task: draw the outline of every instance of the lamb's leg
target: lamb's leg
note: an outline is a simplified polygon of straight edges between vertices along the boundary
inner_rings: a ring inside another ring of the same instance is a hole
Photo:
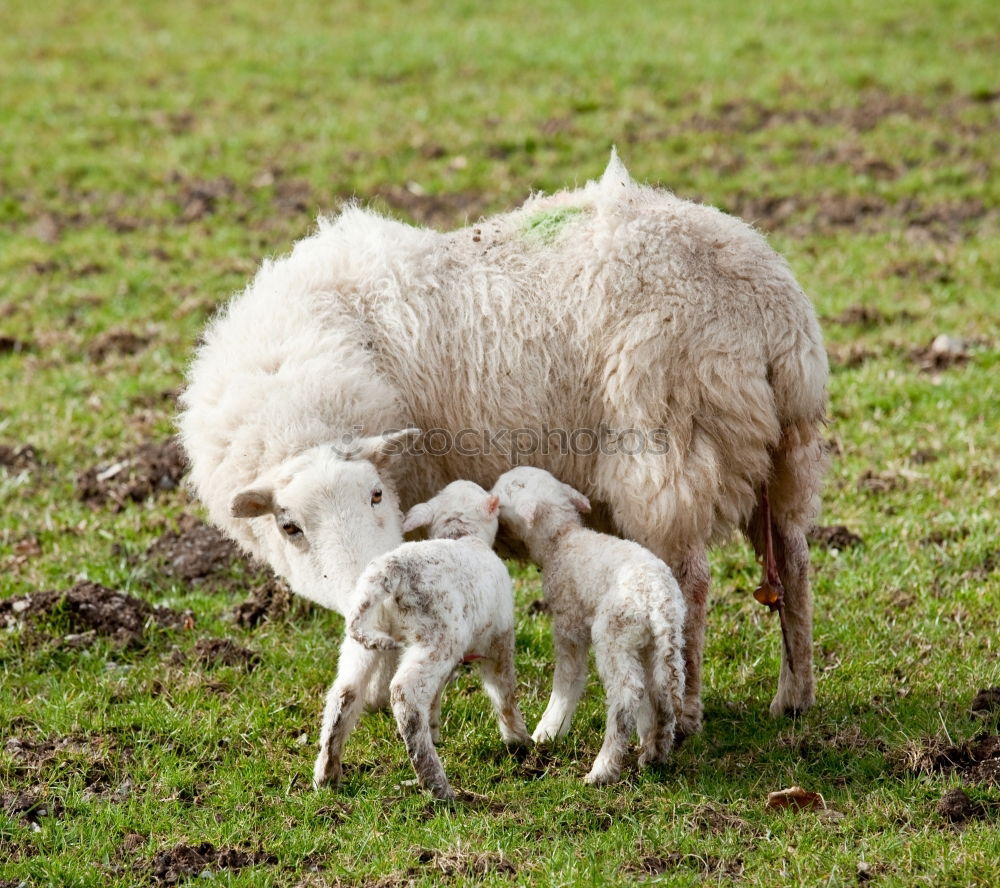
[[[586,686],[589,648],[589,633],[585,629],[569,630],[555,622],[553,626],[553,637],[555,653],[553,688],[548,704],[532,735],[533,742],[540,743],[565,735],[568,731],[576,708]]]
[[[677,716],[676,739],[678,743],[699,731],[702,725],[701,677],[710,575],[706,551],[703,547],[689,551],[688,555],[680,564],[672,566],[686,605],[686,613],[684,625],[684,659],[685,685],[683,709]]]
[[[585,782],[598,785],[617,781],[620,777],[623,759],[627,751],[636,722],[636,715],[644,705],[645,689],[643,685],[644,668],[638,656],[621,648],[614,637],[599,635],[595,626],[595,660],[605,690],[607,705],[607,719],[602,747],[589,773],[585,778]]]
[[[350,636],[345,636],[340,651],[337,676],[327,695],[320,736],[320,751],[314,766],[313,786],[318,788],[325,784],[338,785],[342,775],[341,757],[344,743],[356,724],[364,705],[364,693],[372,674],[376,669],[383,652],[369,650],[353,640]]]
[[[514,664],[514,647],[513,632],[495,640],[490,655],[475,661],[482,683],[495,711],[503,741],[508,747],[529,745],[531,740],[516,701],[516,680]]]
[[[442,700],[445,686],[448,682],[447,678],[445,684],[439,689],[432,702],[429,717],[429,721],[432,741],[436,746],[440,741]]]
[[[430,713],[434,700],[451,674],[455,658],[449,656],[446,660],[439,652],[423,648],[410,648],[402,656],[397,672],[390,685],[390,699],[398,727],[420,785],[439,799],[452,801],[455,797],[433,743],[430,726]]]

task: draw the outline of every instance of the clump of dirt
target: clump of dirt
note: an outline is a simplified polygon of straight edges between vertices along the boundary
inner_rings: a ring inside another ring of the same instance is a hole
[[[859,478],[857,484],[859,490],[872,492],[877,494],[890,492],[899,488],[904,484],[901,476],[892,471],[880,473],[868,468]]]
[[[469,191],[429,194],[418,188],[389,185],[376,189],[374,195],[381,198],[392,208],[404,212],[420,224],[440,228],[449,228],[467,221],[480,218],[487,207],[487,201],[480,192]]]
[[[147,347],[152,340],[152,336],[137,333],[123,328],[113,328],[96,337],[88,346],[88,353],[95,362],[102,363],[109,357],[113,355],[135,355]]]
[[[7,335],[2,335],[0,338],[0,354],[18,354],[30,351],[32,348],[32,344],[26,341]]]
[[[915,756],[915,770],[926,773],[956,773],[968,782],[1000,785],[1000,735],[984,733],[959,745],[947,745],[938,740],[927,741]]]
[[[988,715],[996,712],[1000,712],[1000,687],[994,687],[980,690],[972,702],[970,708],[970,712],[975,715]]]
[[[742,858],[735,858],[728,860],[710,855],[683,854],[675,851],[665,855],[640,853],[636,859],[621,866],[619,871],[627,875],[644,877],[659,876],[671,871],[679,869],[692,870],[717,879],[724,878],[737,879],[743,874],[744,864]]]
[[[109,505],[116,511],[122,511],[129,502],[140,502],[155,494],[176,489],[187,469],[187,460],[180,443],[172,438],[162,443],[149,442],[139,446],[127,456],[109,465],[98,465],[80,474],[77,481],[78,495],[82,501],[94,507]]]
[[[60,817],[64,808],[60,800],[47,798],[40,789],[34,789],[0,793],[0,809],[10,818],[19,820],[23,825],[38,826],[40,818],[47,816]]]
[[[964,364],[970,360],[969,343],[944,334],[939,334],[928,346],[915,349],[910,352],[911,359],[918,364],[921,370],[925,372],[933,372]]]
[[[854,304],[845,309],[842,313],[831,320],[835,323],[844,326],[858,325],[867,327],[880,325],[890,319],[876,307],[859,304]]]
[[[0,445],[0,467],[9,471],[18,472],[37,468],[40,462],[37,450],[31,445],[19,445],[15,446],[5,445]]]
[[[985,808],[981,803],[973,801],[963,789],[956,788],[946,792],[937,805],[937,813],[945,819],[954,824],[962,824],[969,820],[985,817]]]
[[[255,628],[265,621],[277,622],[286,616],[291,606],[292,595],[288,587],[282,580],[271,578],[256,587],[249,598],[237,605],[232,612],[234,622],[244,628]]]
[[[719,835],[729,830],[734,830],[745,835],[761,835],[765,830],[752,825],[749,821],[731,811],[723,805],[709,802],[698,806],[693,813],[691,820],[693,825],[699,830],[715,835]]]
[[[215,528],[192,516],[183,516],[177,530],[169,530],[160,536],[147,550],[147,556],[162,565],[167,574],[181,581],[198,581],[227,570],[242,557],[237,545]]]
[[[158,885],[175,885],[188,878],[206,873],[210,874],[224,870],[237,871],[250,866],[271,865],[278,862],[275,856],[266,852],[252,851],[232,847],[216,848],[211,842],[203,842],[197,845],[180,844],[171,849],[158,852],[148,865],[151,881]]]
[[[173,177],[179,188],[174,198],[180,209],[179,220],[183,223],[191,223],[202,219],[215,213],[221,202],[233,198],[236,192],[235,183],[227,177],[205,180],[201,179],[185,180],[178,173]]]
[[[190,624],[191,617],[163,606],[153,606],[143,600],[89,581],[83,581],[64,591],[53,590],[0,600],[0,626],[9,627],[22,624],[29,630],[28,637],[38,645],[54,638],[46,630],[47,625],[55,623],[69,630],[60,640],[68,647],[85,647],[98,636],[110,638],[119,649],[139,649],[147,644],[146,631],[153,626],[170,629],[178,629]]]
[[[480,877],[493,874],[515,874],[518,870],[506,856],[499,852],[476,852],[466,851],[461,846],[444,851],[424,849],[418,852],[417,859],[420,864],[436,869],[445,877],[465,876],[470,877]]]
[[[198,641],[195,646],[194,653],[196,662],[203,667],[210,668],[221,666],[236,666],[247,672],[251,672],[261,663],[261,657],[257,652],[239,645],[230,639],[222,638],[205,638]]]
[[[546,614],[550,612],[550,605],[542,597],[531,601],[528,606],[527,613],[531,616],[536,616],[542,614]]]
[[[829,358],[832,365],[849,369],[858,367],[878,356],[876,352],[860,343],[854,343],[842,344],[830,343],[827,347]]]
[[[816,525],[807,534],[808,541],[824,548],[842,550],[864,544],[862,537],[842,525],[822,526]]]

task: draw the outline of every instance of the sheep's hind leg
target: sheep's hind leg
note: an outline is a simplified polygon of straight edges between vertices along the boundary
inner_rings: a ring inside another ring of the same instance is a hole
[[[341,757],[344,743],[356,724],[364,705],[364,692],[384,653],[370,650],[356,642],[349,636],[345,636],[341,646],[338,662],[338,674],[327,695],[320,736],[320,751],[314,766],[313,784],[316,789],[326,784],[338,786],[342,775]]]
[[[421,648],[411,648],[402,656],[397,672],[390,685],[390,699],[401,737],[404,742],[419,783],[435,797],[442,800],[454,800],[454,795],[432,740],[430,724],[430,714],[435,698],[440,692],[451,673],[455,658],[445,658],[439,653]]]
[[[681,589],[686,606],[684,626],[684,670],[685,676],[683,709],[677,713],[676,742],[680,743],[687,737],[699,732],[702,726],[701,679],[710,574],[707,556],[704,547],[691,550],[681,564],[674,567],[675,576]]]
[[[553,637],[555,652],[555,665],[552,691],[547,707],[536,726],[532,738],[537,744],[565,735],[569,730],[574,713],[585,688],[588,668],[589,634],[585,627],[573,632],[561,627],[557,621],[553,625]]]
[[[516,701],[516,678],[514,664],[514,653],[513,634],[511,633],[498,639],[492,646],[491,655],[475,661],[484,689],[489,697],[497,717],[503,742],[509,747],[530,745],[531,739],[527,731],[524,720]]]

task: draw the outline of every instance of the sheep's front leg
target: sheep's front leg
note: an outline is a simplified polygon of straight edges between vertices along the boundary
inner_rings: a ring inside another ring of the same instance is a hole
[[[390,700],[400,734],[404,742],[419,783],[438,799],[451,800],[455,798],[432,740],[430,724],[430,714],[435,697],[439,695],[453,668],[455,658],[449,656],[446,660],[439,652],[420,648],[410,648],[402,657],[397,672],[390,685]]]
[[[555,653],[555,663],[552,693],[547,706],[532,735],[534,742],[540,743],[565,735],[568,731],[576,708],[586,685],[589,647],[589,632],[580,626],[574,631],[562,626],[558,621],[553,623],[553,637]]]
[[[476,660],[478,671],[485,690],[489,697],[497,717],[503,742],[509,747],[530,745],[531,739],[526,728],[524,720],[516,701],[516,679],[514,663],[514,641],[512,632],[496,640],[489,656]]]
[[[384,652],[369,650],[346,635],[341,645],[338,663],[338,674],[328,693],[323,718],[320,739],[320,751],[315,763],[313,781],[315,789],[327,784],[338,785],[342,775],[341,757],[344,743],[355,726],[363,708],[365,689]]]

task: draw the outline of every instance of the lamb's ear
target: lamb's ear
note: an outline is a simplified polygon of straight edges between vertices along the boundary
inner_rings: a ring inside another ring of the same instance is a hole
[[[404,533],[429,525],[433,518],[433,512],[430,506],[426,503],[419,503],[411,508],[407,513],[404,519],[402,529]]]
[[[538,507],[537,503],[531,502],[518,505],[515,510],[517,515],[523,520],[528,528],[532,527],[537,517]]]
[[[350,459],[365,459],[370,461],[378,468],[384,468],[397,457],[407,452],[407,444],[421,434],[421,430],[416,428],[409,428],[398,431],[392,431],[379,435],[362,438],[352,443],[349,455]]]
[[[588,498],[571,486],[564,484],[563,486],[572,504],[580,514],[589,514],[591,511],[591,505]]]
[[[258,517],[265,514],[275,513],[276,509],[273,492],[270,488],[248,488],[236,494],[232,499],[230,509],[232,516],[238,518],[247,518]]]
[[[497,514],[500,506],[500,499],[496,494],[491,494],[487,496],[485,503],[485,513],[487,517],[492,517]]]

